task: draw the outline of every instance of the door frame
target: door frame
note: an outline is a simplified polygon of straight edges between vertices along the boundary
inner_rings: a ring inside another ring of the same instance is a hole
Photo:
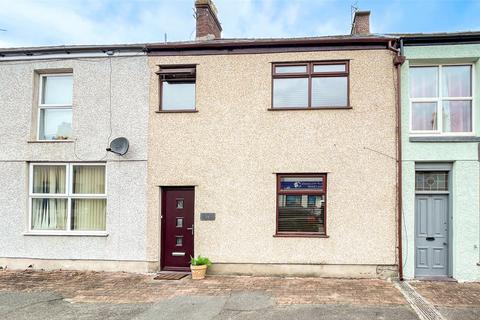
[[[165,269],[165,248],[166,224],[164,223],[166,214],[166,192],[170,190],[189,191],[193,191],[193,202],[194,206],[193,213],[193,221],[195,221],[195,186],[160,186],[160,217],[159,215],[160,226],[160,271],[184,271],[188,272],[191,270],[188,268],[168,268],[168,270]],[[194,255],[195,249],[195,232],[193,238],[192,249]]]
[[[415,179],[414,182],[414,211],[413,215],[414,227],[413,231],[414,253],[413,257],[414,265],[414,279],[423,279],[427,278],[430,280],[435,280],[435,278],[444,279],[446,277],[434,277],[430,278],[421,276],[417,278],[416,271],[416,232],[417,228],[416,195],[429,195],[442,194],[448,196],[448,207],[447,211],[448,231],[448,238],[447,252],[448,256],[447,261],[447,274],[446,278],[453,278],[453,205],[453,198],[452,179],[453,163],[447,162],[443,162],[439,163],[433,162],[426,163],[422,162],[415,162],[415,170],[414,179],[417,171],[444,171],[448,172],[448,191],[434,192],[436,191],[417,191],[415,187]]]

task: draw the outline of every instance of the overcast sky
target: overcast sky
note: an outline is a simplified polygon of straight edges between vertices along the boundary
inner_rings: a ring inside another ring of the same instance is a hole
[[[165,32],[169,41],[194,40],[195,22],[193,16],[193,0],[0,0],[0,28],[7,31],[0,31],[0,47],[75,44],[97,44],[163,42]],[[240,37],[288,37],[349,34],[351,19],[351,5],[356,2],[361,10],[371,10],[371,31],[377,33],[459,31],[480,30],[480,0],[321,0],[216,0],[224,38]]]

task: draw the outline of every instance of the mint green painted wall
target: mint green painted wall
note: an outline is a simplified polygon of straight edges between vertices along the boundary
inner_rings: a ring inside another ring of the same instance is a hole
[[[474,128],[476,136],[480,136],[480,45],[444,45],[440,46],[426,46],[404,47],[404,54],[407,59],[401,69],[402,124],[402,145],[403,219],[404,223],[402,228],[403,238],[404,277],[409,278],[414,278],[414,218],[415,190],[414,186],[415,170],[415,162],[453,162],[451,187],[452,215],[451,225],[452,239],[450,245],[452,258],[451,271],[453,277],[460,281],[471,281],[480,280],[480,268],[477,264],[480,260],[480,252],[479,248],[480,236],[480,168],[478,156],[480,145],[476,142],[436,142],[432,143],[420,142],[409,142],[410,106],[409,101],[408,70],[411,63],[453,63],[470,62],[474,63]]]

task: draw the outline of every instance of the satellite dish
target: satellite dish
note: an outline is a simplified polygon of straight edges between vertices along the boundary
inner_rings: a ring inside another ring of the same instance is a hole
[[[123,137],[118,137],[120,138],[116,138],[110,142],[110,147],[106,149],[106,150],[119,155],[124,155],[128,152],[129,146],[129,140]]]

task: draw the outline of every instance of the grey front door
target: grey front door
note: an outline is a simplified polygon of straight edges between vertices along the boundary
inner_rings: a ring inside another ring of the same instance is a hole
[[[415,200],[415,277],[448,277],[448,260],[449,262],[448,249],[448,214],[449,210],[448,201],[448,195],[421,195],[417,194]]]

